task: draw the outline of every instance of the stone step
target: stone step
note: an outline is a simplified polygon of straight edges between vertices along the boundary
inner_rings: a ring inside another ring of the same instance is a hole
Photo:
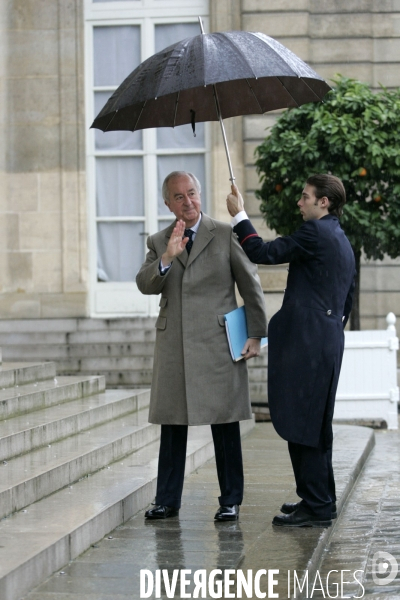
[[[267,383],[254,383],[250,382],[249,384],[250,396],[253,402],[254,401],[267,401],[268,397],[268,390]]]
[[[17,512],[0,522],[0,600],[18,600],[25,593],[88,548],[149,503],[154,498],[158,455],[158,443],[152,443],[88,477],[45,498],[28,507],[25,512]],[[186,468],[185,475],[190,474],[214,455],[210,426],[189,427]],[[252,421],[241,422],[242,433],[247,433],[254,425]]]
[[[267,380],[267,367],[253,367],[249,365],[248,371],[249,377],[249,381],[256,384],[261,383],[265,383]]]
[[[136,317],[134,318],[100,319],[80,318],[75,319],[71,318],[63,319],[14,319],[0,320],[0,332],[8,333],[51,332],[66,332],[104,330],[119,329],[123,330],[130,329],[152,329],[155,323],[156,317]]]
[[[65,374],[80,373],[82,376],[91,373],[104,375],[107,387],[114,387],[117,385],[141,386],[145,385],[150,386],[152,379],[152,369],[145,369],[137,370],[132,367],[126,370],[122,370],[109,371],[105,369],[94,368],[86,370],[81,368],[81,362],[79,359],[71,360],[61,361],[57,364],[57,370],[61,373]]]
[[[2,475],[0,483],[0,518],[12,514],[72,483],[105,467],[110,463],[120,459],[141,447],[159,438],[159,427],[148,423],[148,409],[146,408],[84,431],[12,459],[0,466]]]
[[[5,388],[0,391],[0,420],[6,419],[41,409],[72,400],[99,393],[105,389],[105,378],[102,376],[73,376],[67,377],[59,376],[56,378],[27,384],[10,388]]]
[[[95,394],[72,401],[63,403],[27,414],[0,421],[0,461],[4,461],[49,444],[111,420],[149,406],[150,390],[129,391],[125,390],[111,390],[106,393]]]
[[[8,359],[18,356],[22,360],[26,360],[36,356],[45,357],[52,357],[52,360],[57,360],[71,358],[106,357],[123,357],[128,356],[132,357],[141,356],[153,356],[154,350],[154,343],[150,341],[145,342],[141,341],[137,341],[129,344],[116,343],[80,344],[47,344],[35,345],[31,344],[19,345],[8,345],[5,352]]]
[[[11,333],[0,332],[0,343],[3,348],[4,357],[7,358],[9,346],[15,346],[30,345],[42,347],[48,344],[72,344],[111,343],[121,343],[150,342],[154,341],[156,332],[155,328],[149,329],[128,328],[124,329],[108,330],[95,330],[71,332],[55,332],[51,331],[43,332],[9,332]]]
[[[147,387],[151,386],[152,378],[152,369],[147,369],[137,370],[133,368],[125,370],[124,369],[111,371],[104,369],[93,368],[87,371],[81,369],[79,360],[70,360],[68,361],[61,361],[57,364],[57,368],[60,373],[66,374],[70,374],[79,372],[82,375],[88,375],[92,373],[104,375],[106,381],[107,387],[111,388],[126,387]],[[255,371],[249,371],[249,382],[250,396],[252,400],[267,400],[267,385],[266,376],[260,378]]]
[[[6,388],[17,385],[22,385],[26,383],[40,381],[56,377],[56,367],[54,362],[37,363],[37,360],[29,363],[17,362],[3,362],[0,366],[0,389]]]
[[[248,366],[252,368],[258,368],[267,367],[268,365],[268,352],[266,348],[262,348],[260,356],[252,358],[248,363]]]
[[[107,357],[100,357],[94,356],[86,358],[70,358],[62,359],[57,361],[57,371],[81,371],[94,373],[98,372],[131,370],[151,370],[153,366],[153,355],[149,356]]]
[[[139,371],[151,371],[153,367],[153,356],[138,356],[136,357],[94,357],[78,359],[79,365],[79,370],[93,373],[97,371],[101,372],[120,371],[128,371],[132,370]],[[77,360],[75,359],[67,359],[59,361],[60,369],[68,370],[67,363],[76,364]]]
[[[130,318],[106,319],[78,319],[77,326],[77,331],[110,330],[120,329],[122,330],[131,329],[146,330],[155,328],[156,317],[134,317]]]
[[[119,388],[123,387],[130,388],[137,388],[150,387],[152,380],[152,370],[127,370],[125,371],[101,371],[101,374],[105,376],[107,387],[110,388]],[[62,362],[58,368],[59,371],[66,374],[79,372],[79,364],[77,364],[76,370],[72,369],[70,361],[67,366]],[[82,371],[81,374],[84,375],[90,372],[92,373],[97,371],[100,375],[100,371],[91,369],[93,371]]]

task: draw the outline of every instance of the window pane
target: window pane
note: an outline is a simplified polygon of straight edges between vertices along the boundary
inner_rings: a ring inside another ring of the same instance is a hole
[[[143,237],[144,227],[144,223],[97,223],[97,230],[98,260],[98,271],[97,275],[99,281],[134,281],[138,271],[144,261],[144,241]]]
[[[142,131],[137,131],[133,133],[129,131],[109,131],[103,132],[95,128],[95,146],[97,150],[142,150]],[[110,92],[96,92],[94,97],[95,103],[95,115],[97,115],[104,106],[112,93]]]
[[[140,26],[115,26],[105,27],[95,27],[93,32],[94,38],[94,86],[106,86],[119,85],[140,63]]]
[[[158,215],[169,215],[171,214],[164,202],[161,191],[163,181],[168,174],[173,171],[185,171],[193,173],[200,182],[202,190],[201,199],[202,197],[202,207],[205,211],[206,204],[205,171],[205,158],[203,154],[198,154],[194,155],[185,155],[163,156],[159,156],[157,160],[158,180]]]
[[[144,216],[144,211],[143,162],[143,158],[135,157],[102,157],[96,159],[96,194],[97,216]]]
[[[155,51],[156,53],[173,44],[186,38],[195,36],[201,34],[199,25],[196,21],[195,23],[181,23],[157,25],[155,27]]]
[[[196,136],[194,137],[191,125],[184,125],[173,128],[162,127],[157,129],[157,147],[160,149],[185,148],[205,148],[204,127],[204,123],[197,123],[195,128]]]
[[[158,223],[158,231],[165,229],[176,219],[174,217],[171,212],[171,219],[167,220],[159,220]]]

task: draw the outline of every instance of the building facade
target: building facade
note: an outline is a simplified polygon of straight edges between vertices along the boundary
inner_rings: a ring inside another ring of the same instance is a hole
[[[230,184],[223,143],[217,122],[198,126],[196,139],[188,126],[131,133],[119,132],[105,134],[89,128],[94,117],[120,82],[143,60],[177,40],[199,33],[198,16],[202,16],[207,32],[237,29],[266,32],[286,45],[328,80],[337,73],[363,80],[376,89],[381,84],[391,88],[400,86],[400,0],[127,0],[12,0],[0,4],[0,129],[0,319],[82,317],[105,318],[152,315],[158,310],[155,299],[141,296],[134,282],[135,274],[144,258],[146,236],[171,223],[171,216],[161,200],[161,180],[172,169],[194,170],[200,179],[205,210],[217,219],[229,220],[224,203]],[[275,113],[230,119],[225,122],[237,183],[245,193],[247,209],[265,240],[274,237],[262,221],[255,194],[259,182],[254,165],[254,150],[276,118]],[[390,310],[400,315],[400,260],[363,263],[361,279],[361,312],[363,328],[384,327],[384,318]],[[264,267],[260,271],[270,314],[279,308],[286,279],[285,267]]]

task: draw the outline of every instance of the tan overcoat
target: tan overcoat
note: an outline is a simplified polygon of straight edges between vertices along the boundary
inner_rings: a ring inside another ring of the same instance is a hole
[[[251,411],[248,387],[247,366],[245,361],[233,362],[230,355],[225,329],[223,315],[237,307],[234,285],[235,281],[245,303],[250,337],[261,337],[266,335],[267,326],[264,299],[256,268],[247,258],[229,224],[216,221],[203,214],[189,257],[186,250],[174,260],[168,272],[162,277],[159,271],[160,258],[165,251],[175,223],[147,239],[149,251],[136,279],[139,290],[145,294],[161,294],[159,315],[156,324],[156,338],[149,418],[151,423],[196,425],[234,422],[251,418]]]

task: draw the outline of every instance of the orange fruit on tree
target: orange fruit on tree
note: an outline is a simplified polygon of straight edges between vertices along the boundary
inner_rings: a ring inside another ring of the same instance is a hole
[[[360,167],[359,174],[361,176],[365,176],[367,174],[367,170],[366,169],[362,167],[361,169]]]
[[[283,187],[281,184],[277,184],[275,187],[275,189],[277,192],[281,192],[283,188]]]
[[[380,202],[382,198],[381,197],[380,195],[375,195],[373,198],[374,201],[376,202]]]

